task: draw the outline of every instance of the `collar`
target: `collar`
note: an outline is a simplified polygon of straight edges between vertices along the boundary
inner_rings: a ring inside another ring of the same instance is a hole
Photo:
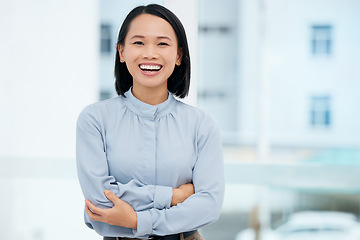
[[[130,110],[136,114],[142,117],[154,120],[162,117],[166,115],[171,112],[172,107],[175,105],[176,100],[172,94],[169,91],[167,100],[157,105],[151,105],[144,102],[143,102],[135,97],[132,93],[132,88],[131,88],[126,92],[124,93],[125,97],[121,97],[123,101]]]

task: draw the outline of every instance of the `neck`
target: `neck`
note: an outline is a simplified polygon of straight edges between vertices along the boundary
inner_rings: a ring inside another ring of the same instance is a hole
[[[156,89],[138,88],[135,86],[133,86],[132,91],[132,93],[134,96],[135,97],[141,101],[151,105],[157,105],[161,103],[166,101],[168,98],[168,93],[167,88],[165,89]]]

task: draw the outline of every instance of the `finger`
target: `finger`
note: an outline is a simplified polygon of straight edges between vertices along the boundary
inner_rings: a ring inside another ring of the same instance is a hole
[[[90,218],[92,220],[97,221],[101,221],[102,217],[101,216],[96,214],[92,212],[90,208],[86,205],[85,206],[85,211]]]
[[[101,216],[102,214],[103,216],[103,212],[104,210],[100,208],[95,206],[95,205],[90,202],[92,201],[86,200],[85,201],[86,205],[91,211],[93,213]]]
[[[120,201],[119,197],[116,196],[115,193],[112,192],[108,190],[105,190],[104,193],[107,198],[116,205],[120,203],[119,201]]]

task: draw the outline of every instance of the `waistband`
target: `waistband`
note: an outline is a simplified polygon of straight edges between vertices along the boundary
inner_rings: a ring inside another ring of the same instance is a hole
[[[180,235],[181,233],[177,234],[162,236],[151,236],[147,238],[143,239],[135,238],[117,237],[105,237],[102,239],[107,240],[138,240],[136,239],[143,240],[180,240]],[[186,232],[183,233],[183,237],[186,238],[196,233],[198,231],[196,230],[192,231]]]

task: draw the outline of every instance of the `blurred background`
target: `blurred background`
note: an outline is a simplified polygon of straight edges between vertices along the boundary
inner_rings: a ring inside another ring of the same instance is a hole
[[[87,228],[83,222],[83,198],[77,179],[75,164],[75,125],[78,114],[88,104],[115,96],[113,71],[117,34],[123,20],[128,12],[137,5],[152,3],[162,4],[172,10],[184,24],[188,37],[192,63],[192,79],[190,94],[185,102],[203,109],[215,118],[222,132],[224,149],[226,188],[223,210],[219,221],[200,230],[207,240],[331,239],[348,240],[359,239],[360,191],[360,0],[175,0],[143,1],[107,0],[0,0],[0,181],[0,239],[37,240],[78,239],[101,239],[95,232]]]

